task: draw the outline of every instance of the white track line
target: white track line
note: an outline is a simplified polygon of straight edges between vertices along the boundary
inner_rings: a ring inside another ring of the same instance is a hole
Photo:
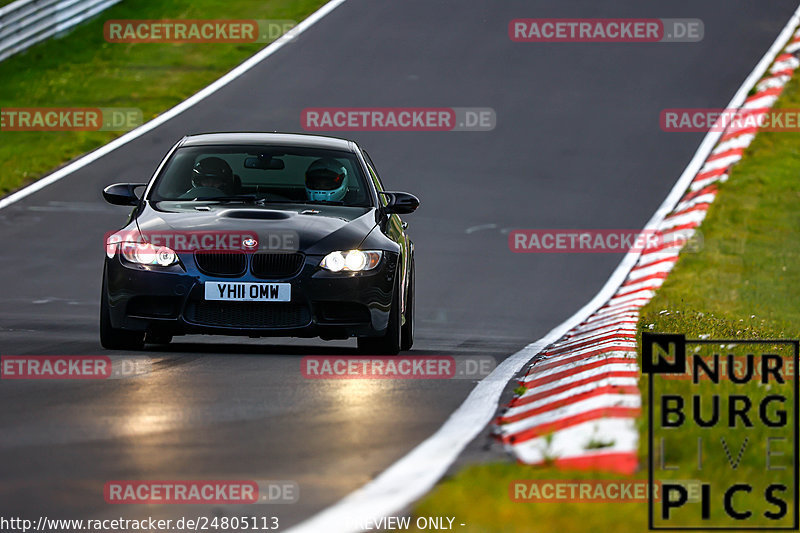
[[[168,121],[224,87],[273,54],[343,3],[346,0],[331,0],[287,33],[223,76],[186,100],[139,127],[121,136],[92,152],[14,193],[0,200],[0,210],[54,183],[97,160],[120,147],[138,138]]]
[[[479,383],[460,407],[454,412],[440,429],[372,481],[329,508],[289,530],[294,533],[325,531],[329,533],[355,531],[364,520],[382,517],[401,511],[432,488],[462,451],[490,422],[496,413],[500,397],[508,382],[536,355],[589,317],[612,297],[635,265],[641,253],[634,251],[625,256],[600,291],[584,306],[564,322],[553,329],[544,337],[505,359],[493,372]],[[721,136],[722,131],[708,131],[690,162],[664,201],[644,228],[655,231],[678,203]],[[792,36],[792,32],[800,20],[799,6],[770,48],[747,77],[728,104],[727,109],[739,108],[744,102],[751,87],[755,85]],[[633,427],[633,422],[623,421],[624,425]]]

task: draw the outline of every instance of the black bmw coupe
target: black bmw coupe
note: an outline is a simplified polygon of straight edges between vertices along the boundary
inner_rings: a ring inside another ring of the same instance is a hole
[[[168,153],[148,184],[127,183],[108,186],[102,193],[109,204],[135,206],[125,227],[105,235],[106,254],[102,285],[100,328],[101,345],[108,349],[139,349],[146,343],[168,344],[175,335],[196,334],[314,337],[341,339],[356,337],[360,351],[390,355],[412,347],[414,322],[414,247],[399,216],[416,210],[420,201],[411,194],[385,191],[369,155],[352,141],[315,135],[268,133],[212,133],[184,137]]]

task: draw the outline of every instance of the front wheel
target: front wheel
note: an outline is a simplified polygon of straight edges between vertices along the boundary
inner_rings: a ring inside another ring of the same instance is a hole
[[[100,338],[101,346],[106,349],[119,350],[141,350],[144,346],[144,332],[137,332],[114,328],[111,323],[107,292],[104,272],[104,279],[101,298],[100,327]]]
[[[173,339],[173,335],[167,333],[159,332],[147,332],[144,338],[144,342],[150,344],[160,344],[165,345],[170,343]]]
[[[400,297],[399,288],[397,288],[393,297],[390,315],[385,334],[380,337],[360,337],[357,339],[358,349],[361,353],[376,355],[397,355],[401,349],[402,337],[402,330],[400,314]]]
[[[414,261],[412,257],[408,286],[408,295],[406,305],[405,320],[402,327],[402,331],[401,350],[406,351],[410,350],[413,345],[414,337],[414,309],[415,287],[414,280],[415,272]]]

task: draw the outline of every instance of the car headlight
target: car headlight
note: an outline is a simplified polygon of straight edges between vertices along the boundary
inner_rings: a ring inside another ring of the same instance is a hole
[[[382,251],[372,251],[350,250],[348,251],[335,251],[330,253],[324,257],[320,264],[321,268],[334,272],[346,271],[353,272],[358,272],[371,270],[378,266],[382,255]]]
[[[125,242],[120,244],[122,256],[128,261],[135,264],[159,266],[165,267],[173,265],[178,262],[177,254],[171,249],[165,246],[156,247],[148,243],[141,243]]]

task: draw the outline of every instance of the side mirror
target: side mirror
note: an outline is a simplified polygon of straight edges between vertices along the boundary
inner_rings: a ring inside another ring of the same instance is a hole
[[[109,203],[114,205],[131,206],[137,205],[139,201],[139,197],[135,193],[135,188],[147,186],[146,184],[128,183],[119,183],[108,186],[104,189],[102,194],[105,200]]]
[[[388,214],[408,214],[414,212],[420,204],[419,198],[411,194],[403,192],[383,192],[382,194],[387,197],[388,202],[383,211]]]

